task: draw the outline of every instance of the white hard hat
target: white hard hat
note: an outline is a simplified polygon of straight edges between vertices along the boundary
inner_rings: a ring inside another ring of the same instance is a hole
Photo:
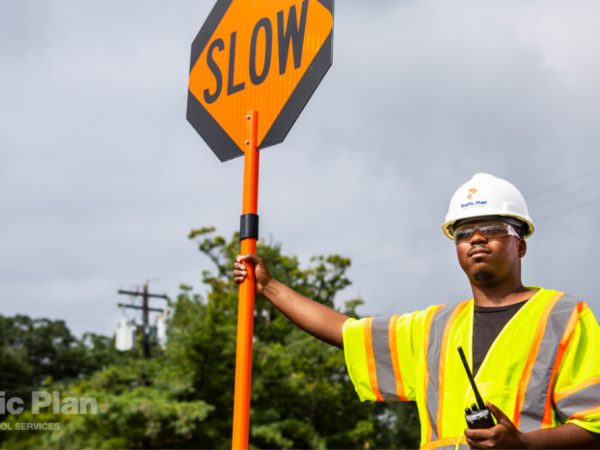
[[[453,232],[452,227],[458,220],[487,216],[503,216],[513,218],[524,222],[529,226],[524,230],[524,238],[531,236],[534,231],[534,225],[528,211],[526,203],[522,195],[516,187],[507,181],[484,173],[478,173],[468,182],[462,185],[454,194],[449,205],[449,209],[442,227],[444,234],[453,240]]]

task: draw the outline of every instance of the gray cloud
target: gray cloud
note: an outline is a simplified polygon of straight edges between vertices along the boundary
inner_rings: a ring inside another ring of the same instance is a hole
[[[371,3],[341,0],[336,3],[334,64],[283,145],[265,150],[261,158],[260,216],[263,235],[282,242],[284,251],[299,255],[305,263],[313,255],[327,252],[353,256],[352,283],[339,300],[360,295],[367,301],[364,314],[391,314],[470,297],[469,286],[456,261],[453,244],[439,232],[452,192],[477,172],[488,172],[512,181],[525,194],[538,227],[524,264],[524,282],[567,291],[585,300],[597,314],[600,307],[590,278],[599,248],[592,236],[598,219],[599,175],[581,176],[599,167],[598,147],[600,35],[597,29],[600,7],[594,2],[538,1],[520,2],[428,1]],[[32,7],[27,1],[5,0],[0,5],[0,149],[0,200],[3,213],[0,223],[2,312],[65,317],[76,331],[93,330],[109,333],[118,315],[116,288],[137,285],[153,277],[152,289],[175,295],[179,281],[200,287],[199,272],[210,265],[185,238],[190,228],[215,224],[227,236],[236,229],[241,206],[242,160],[221,164],[185,120],[186,94],[190,44],[211,8],[213,2],[103,2],[49,1]],[[562,188],[534,195],[573,178]]]

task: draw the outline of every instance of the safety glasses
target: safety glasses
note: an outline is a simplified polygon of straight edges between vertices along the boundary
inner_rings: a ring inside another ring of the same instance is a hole
[[[520,237],[519,235],[510,224],[498,221],[483,221],[485,222],[480,222],[465,224],[457,228],[454,232],[454,241],[456,245],[464,243],[469,243],[476,231],[479,231],[484,238],[489,239],[495,239],[507,236],[513,236]]]

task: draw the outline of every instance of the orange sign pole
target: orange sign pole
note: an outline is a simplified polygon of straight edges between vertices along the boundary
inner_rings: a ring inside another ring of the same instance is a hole
[[[245,263],[247,270],[247,278],[240,284],[237,335],[235,388],[233,424],[232,450],[248,450],[252,359],[253,324],[254,318],[255,280],[253,264]],[[251,111],[247,117],[248,127],[248,137],[244,159],[243,210],[242,214],[257,214],[259,170],[259,153],[257,149],[257,129],[258,111]],[[250,237],[241,240],[241,254],[256,253],[256,238]]]

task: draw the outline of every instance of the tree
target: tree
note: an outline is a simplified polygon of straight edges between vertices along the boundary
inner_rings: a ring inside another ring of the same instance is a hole
[[[135,355],[73,383],[57,383],[51,387],[74,397],[95,397],[98,402],[98,415],[60,414],[61,431],[14,436],[2,446],[60,448],[88,447],[103,448],[230,448],[233,410],[238,290],[231,276],[235,257],[239,251],[239,234],[235,234],[231,240],[212,235],[214,228],[204,228],[190,232],[190,239],[199,240],[199,249],[215,263],[215,270],[201,274],[207,292],[203,297],[190,286],[182,285],[169,328],[169,341],[164,351],[155,351],[150,361]],[[264,298],[256,297],[250,442],[251,448],[414,448],[418,446],[419,428],[416,408],[406,404],[360,403],[345,368],[343,352],[311,337],[296,327]],[[283,255],[280,246],[259,241],[258,254],[264,258],[276,278],[310,298],[332,308],[337,294],[351,283],[344,274],[351,261],[336,255],[315,257],[308,268],[300,268],[297,258]],[[344,312],[354,318],[361,299],[346,301]],[[57,421],[48,408],[36,420]],[[140,385],[141,373],[146,374],[149,386]]]
[[[13,355],[21,361],[17,365],[24,365],[29,368],[24,372],[28,374],[24,381],[28,386],[44,384],[45,380],[49,378],[56,381],[88,375],[107,365],[111,364],[119,359],[119,353],[115,349],[111,338],[91,333],[87,333],[80,339],[73,336],[63,320],[33,319],[24,315],[17,315],[13,317],[6,317],[0,316],[0,348],[4,350],[4,355]]]

